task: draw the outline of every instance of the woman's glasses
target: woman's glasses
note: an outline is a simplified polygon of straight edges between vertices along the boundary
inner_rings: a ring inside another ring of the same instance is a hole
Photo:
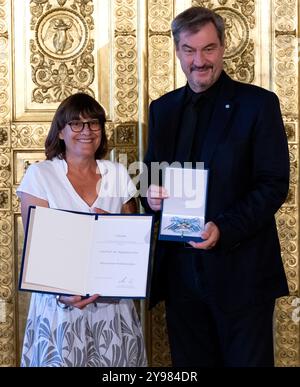
[[[67,123],[70,127],[73,132],[81,132],[84,128],[85,124],[87,124],[89,129],[92,131],[98,131],[102,128],[98,119],[92,119],[94,120],[86,121],[74,120]]]

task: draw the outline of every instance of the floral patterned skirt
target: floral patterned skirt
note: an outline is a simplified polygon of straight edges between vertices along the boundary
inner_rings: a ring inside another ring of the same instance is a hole
[[[82,310],[77,308],[63,309],[56,304],[56,298],[52,295],[36,293],[32,295],[25,333],[21,363],[21,367],[132,367],[147,366],[147,362],[141,326],[132,300],[121,300],[117,303],[104,303],[90,304]]]

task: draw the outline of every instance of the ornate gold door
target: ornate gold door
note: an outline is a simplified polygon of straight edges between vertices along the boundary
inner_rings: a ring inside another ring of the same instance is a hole
[[[290,146],[291,168],[291,184],[289,197],[277,216],[284,259],[291,295],[278,301],[275,319],[276,361],[279,366],[300,366],[299,325],[300,314],[298,245],[299,241],[298,198],[298,26],[297,12],[298,0],[212,0],[202,1],[180,0],[0,0],[0,236],[0,366],[13,366],[18,364],[28,304],[28,294],[17,292],[18,275],[23,239],[19,205],[15,191],[28,165],[44,158],[43,146],[52,116],[59,102],[68,95],[82,90],[92,94],[104,105],[108,115],[109,157],[126,164],[142,159],[147,131],[147,109],[150,101],[184,83],[184,78],[175,58],[169,23],[177,13],[192,5],[201,5],[214,8],[225,18],[227,29],[227,42],[225,68],[230,75],[238,80],[257,84],[275,91],[280,98]],[[140,313],[146,336],[150,364],[157,366],[170,364],[164,321],[164,312],[162,304],[150,313],[145,304],[140,303]]]

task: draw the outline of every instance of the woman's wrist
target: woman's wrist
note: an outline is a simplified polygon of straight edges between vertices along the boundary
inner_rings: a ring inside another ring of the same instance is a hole
[[[57,295],[56,298],[56,302],[57,306],[61,308],[62,309],[69,309],[70,307],[70,306],[65,304],[60,301],[60,299],[61,295]]]

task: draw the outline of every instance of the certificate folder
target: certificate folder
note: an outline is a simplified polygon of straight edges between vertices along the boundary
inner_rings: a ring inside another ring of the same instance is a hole
[[[202,242],[201,233],[204,229],[205,221],[206,199],[208,180],[208,169],[203,169],[181,168],[168,167],[165,169],[164,182],[164,186],[168,193],[169,197],[163,200],[160,226],[159,239],[161,240],[186,242],[191,241]]]
[[[30,207],[25,236],[19,286],[20,290],[44,292],[55,294],[78,295],[87,295],[98,294],[104,297],[143,298],[147,296],[148,272],[153,219],[152,215],[97,214],[72,212],[40,207]]]

